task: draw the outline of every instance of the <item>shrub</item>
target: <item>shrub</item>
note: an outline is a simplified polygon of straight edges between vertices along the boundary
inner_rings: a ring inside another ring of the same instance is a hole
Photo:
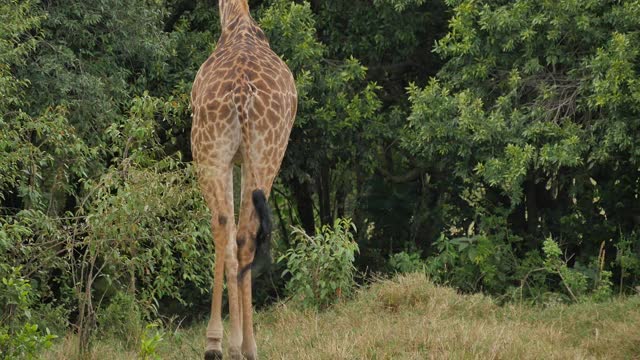
[[[543,251],[545,255],[544,267],[547,272],[558,275],[564,287],[573,301],[577,301],[581,298],[590,296],[592,300],[598,301],[602,301],[610,298],[612,291],[611,271],[605,270],[604,258],[605,260],[604,243],[601,246],[598,258],[592,262],[589,266],[583,266],[578,263],[572,268],[568,267],[565,261],[561,259],[562,252],[556,241],[549,237],[544,242],[543,247]]]
[[[35,299],[29,280],[22,277],[19,268],[11,267],[7,276],[2,276],[2,283],[0,287],[0,306],[2,310],[0,320],[0,359],[36,359],[42,350],[49,348],[56,336],[51,334],[47,328],[43,332],[37,325],[32,323],[31,307]]]
[[[548,272],[557,274],[561,279],[562,283],[569,294],[574,301],[578,299],[576,297],[586,292],[587,288],[587,277],[583,274],[567,267],[566,263],[561,258],[562,252],[556,241],[551,238],[547,238],[543,244],[543,251],[545,255],[544,267]]]
[[[415,251],[407,252],[403,251],[392,255],[389,260],[389,265],[393,271],[400,273],[409,273],[421,271],[423,270],[425,265],[421,258],[420,253]]]
[[[152,324],[147,324],[142,334],[140,345],[139,358],[145,360],[158,360],[162,358],[157,354],[157,348],[160,343],[164,340],[164,332],[158,323],[150,323]]]
[[[137,345],[142,336],[143,323],[142,312],[139,305],[134,296],[124,292],[118,292],[111,300],[110,305],[98,310],[98,323],[101,334],[116,339],[124,341],[125,348],[132,349]]]
[[[333,228],[325,226],[313,237],[308,235],[300,228],[294,228],[292,233],[294,246],[278,259],[278,262],[286,261],[287,268],[282,275],[290,274],[291,278],[286,286],[287,291],[291,296],[298,297],[304,307],[325,307],[334,302],[342,296],[349,295],[355,285],[354,278],[355,268],[353,264],[358,247],[352,235],[357,230],[349,219],[337,219],[334,223]]]
[[[621,237],[615,246],[617,250],[615,262],[620,269],[619,287],[621,292],[623,291],[626,280],[633,284],[640,278],[640,257],[636,254],[640,254],[640,236],[635,232],[627,236],[621,235]]]
[[[464,236],[449,239],[444,233],[432,244],[438,252],[426,260],[426,272],[435,283],[448,284],[457,287],[466,292],[485,291],[492,293],[500,293],[506,290],[507,279],[514,274],[517,265],[515,257],[510,249],[512,240],[503,235],[493,234],[489,235],[482,231],[478,233],[470,232]]]

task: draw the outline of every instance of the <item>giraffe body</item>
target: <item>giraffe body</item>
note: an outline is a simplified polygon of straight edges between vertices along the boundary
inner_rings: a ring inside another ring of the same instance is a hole
[[[297,94],[292,74],[286,65],[270,48],[266,36],[250,16],[246,0],[218,0],[223,30],[216,49],[200,68],[194,81],[191,97],[193,116],[191,137],[193,157],[197,168],[199,184],[212,215],[211,223],[216,252],[211,318],[207,329],[205,359],[222,358],[222,327],[221,314],[223,277],[226,272],[230,314],[230,354],[232,358],[258,358],[253,331],[251,291],[251,266],[257,248],[268,241],[270,227],[267,200],[284,155],[297,109]],[[233,200],[233,163],[241,164],[242,184],[239,216],[236,227]]]

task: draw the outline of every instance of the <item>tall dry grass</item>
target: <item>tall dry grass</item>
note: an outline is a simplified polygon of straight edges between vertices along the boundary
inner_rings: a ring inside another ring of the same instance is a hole
[[[302,311],[285,302],[256,315],[256,333],[260,355],[264,359],[640,359],[640,296],[616,299],[609,302],[560,305],[545,308],[522,305],[499,306],[489,297],[481,295],[462,295],[449,288],[433,285],[421,274],[411,274],[377,282],[359,292],[354,299],[339,304],[324,312]],[[164,359],[200,359],[203,346],[204,324],[187,329],[168,332],[157,353]],[[131,359],[135,352],[122,352],[114,342],[99,342],[93,359]],[[48,359],[68,359],[70,355],[63,353],[73,339],[69,337],[49,353]]]

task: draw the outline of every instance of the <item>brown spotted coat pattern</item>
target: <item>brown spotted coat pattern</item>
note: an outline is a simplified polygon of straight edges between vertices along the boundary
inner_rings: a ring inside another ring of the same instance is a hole
[[[191,97],[193,116],[191,139],[193,156],[200,186],[212,215],[211,223],[216,251],[211,317],[207,328],[205,358],[210,359],[221,358],[223,333],[221,316],[223,277],[226,273],[230,315],[229,352],[232,358],[257,359],[257,353],[253,330],[251,298],[251,270],[238,279],[239,269],[249,268],[254,256],[258,219],[251,198],[253,190],[262,190],[267,198],[284,156],[297,108],[297,95],[294,80],[288,67],[270,48],[266,36],[250,15],[246,0],[219,0],[220,15],[223,29],[216,49],[200,68],[194,81]],[[242,184],[239,216],[236,227],[233,204],[233,163],[241,164]]]

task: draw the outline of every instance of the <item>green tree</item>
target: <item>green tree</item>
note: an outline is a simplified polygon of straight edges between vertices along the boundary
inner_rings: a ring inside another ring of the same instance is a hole
[[[639,97],[638,76],[638,27],[640,20],[637,2],[606,3],[599,1],[540,1],[448,1],[455,14],[450,21],[448,34],[436,43],[435,51],[448,61],[426,87],[411,86],[409,92],[412,110],[402,145],[434,173],[434,189],[442,199],[447,231],[453,236],[475,223],[475,230],[465,235],[488,236],[494,246],[505,247],[520,259],[526,251],[539,251],[544,234],[552,233],[574,257],[571,263],[588,264],[591,257],[597,256],[600,243],[637,228],[638,164]],[[607,253],[613,254],[613,242],[607,241]],[[511,266],[506,271],[515,275],[517,266]]]

